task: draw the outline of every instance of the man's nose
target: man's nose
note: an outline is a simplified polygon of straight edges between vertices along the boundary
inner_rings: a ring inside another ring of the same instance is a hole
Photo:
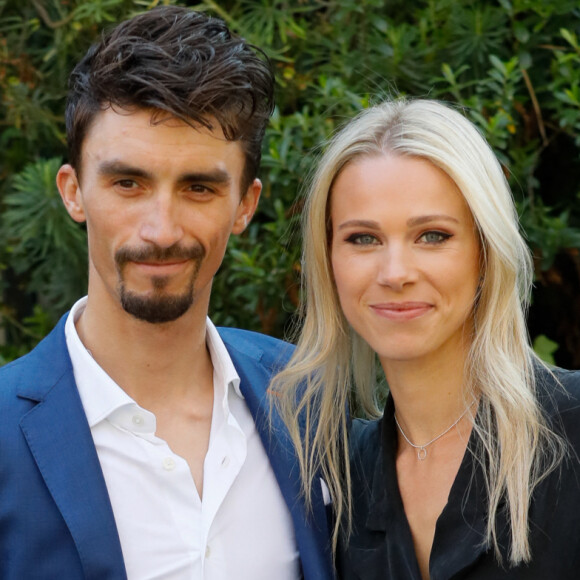
[[[171,194],[161,193],[152,198],[147,208],[141,228],[141,236],[143,240],[153,243],[164,248],[169,247],[182,239],[183,235],[183,229],[181,225],[181,217],[177,206],[177,202]]]

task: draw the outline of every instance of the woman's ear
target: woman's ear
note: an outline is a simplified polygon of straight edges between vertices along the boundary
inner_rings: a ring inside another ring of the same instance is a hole
[[[80,186],[76,172],[70,164],[64,164],[59,170],[57,174],[56,181],[57,187],[66,209],[73,220],[80,223],[84,222],[86,218],[82,201],[82,196]]]

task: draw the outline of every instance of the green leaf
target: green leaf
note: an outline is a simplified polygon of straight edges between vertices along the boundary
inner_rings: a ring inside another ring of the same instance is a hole
[[[507,70],[505,65],[496,55],[492,54],[490,55],[489,56],[489,60],[494,67],[501,72],[504,76],[507,74]]]
[[[514,34],[517,40],[522,43],[527,43],[530,38],[530,34],[528,29],[524,25],[520,24],[516,24],[514,28]]]
[[[574,49],[579,50],[580,50],[577,35],[565,28],[561,28],[560,31],[561,35]]]
[[[519,62],[520,65],[522,69],[529,69],[532,67],[533,63],[532,57],[529,51],[521,51],[518,56]]]
[[[536,337],[533,342],[533,348],[536,354],[545,362],[551,365],[555,365],[554,353],[559,349],[559,345],[555,342],[546,336],[542,334]]]

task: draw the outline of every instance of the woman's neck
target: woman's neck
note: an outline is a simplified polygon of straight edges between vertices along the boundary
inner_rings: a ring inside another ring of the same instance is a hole
[[[413,443],[422,444],[436,437],[458,419],[464,412],[473,399],[473,395],[467,391],[468,382],[465,371],[465,356],[441,357],[427,361],[408,360],[404,361],[381,361],[394,402],[398,421],[407,436]]]

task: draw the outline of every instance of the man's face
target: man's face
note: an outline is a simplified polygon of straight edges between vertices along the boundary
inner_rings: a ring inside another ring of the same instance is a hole
[[[89,241],[89,295],[92,300],[113,300],[132,316],[151,323],[169,322],[183,316],[194,303],[206,312],[213,277],[222,261],[230,233],[241,233],[252,216],[258,200],[261,186],[257,180],[242,194],[240,186],[245,160],[239,143],[226,140],[218,127],[211,132],[203,128],[196,130],[174,117],[152,125],[152,110],[124,111],[110,108],[97,115],[83,143],[80,179],[69,165],[61,167],[57,182],[67,209],[75,221],[86,221]]]

